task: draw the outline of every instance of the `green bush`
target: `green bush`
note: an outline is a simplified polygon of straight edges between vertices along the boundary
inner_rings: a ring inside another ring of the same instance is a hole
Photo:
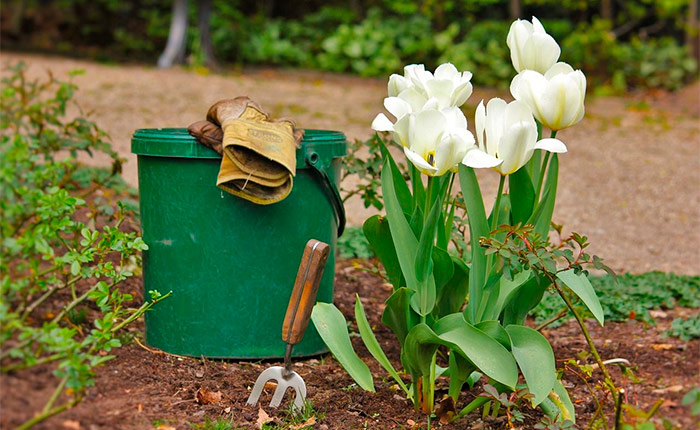
[[[133,296],[120,290],[120,286],[141,269],[141,250],[148,249],[140,236],[123,225],[129,215],[126,205],[108,200],[115,192],[105,187],[119,171],[121,161],[105,139],[106,135],[92,122],[82,116],[66,120],[66,110],[76,89],[72,83],[55,80],[50,74],[46,81],[31,81],[25,76],[26,66],[19,64],[9,69],[0,96],[0,278],[0,371],[13,372],[43,364],[54,363],[54,375],[59,379],[54,392],[44,409],[19,428],[27,428],[80,402],[87,387],[95,384],[95,368],[113,357],[109,352],[122,345],[123,329],[165,296],[152,292],[151,302],[132,309]],[[82,168],[75,159],[80,153],[90,155],[97,153],[107,154],[113,161],[112,173]],[[55,406],[67,388],[72,394]]]

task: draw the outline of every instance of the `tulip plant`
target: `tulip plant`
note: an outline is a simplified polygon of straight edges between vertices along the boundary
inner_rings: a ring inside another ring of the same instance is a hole
[[[379,113],[371,125],[377,132],[390,132],[409,162],[410,185],[405,181],[389,150],[384,146],[381,179],[386,216],[373,216],[364,222],[363,232],[383,265],[394,292],[387,300],[381,320],[393,331],[401,345],[401,364],[412,380],[408,385],[384,354],[369,325],[358,296],[355,307],[356,323],[365,346],[410,398],[428,417],[435,412],[435,381],[440,376],[449,377],[448,397],[440,407],[449,411],[441,420],[453,421],[485,403],[486,398],[479,397],[459,412],[454,409],[462,388],[483,377],[502,393],[527,388],[534,403],[560,419],[574,420],[573,406],[556,373],[554,355],[547,338],[524,324],[526,316],[540,301],[546,289],[553,287],[569,297],[576,295],[603,324],[602,308],[581,268],[570,264],[564,269],[535,270],[544,250],[535,250],[524,236],[508,235],[508,229],[529,228],[536,242],[547,241],[557,190],[558,154],[567,152],[567,146],[555,137],[557,131],[580,122],[584,114],[585,76],[564,63],[557,62],[561,49],[536,18],[531,22],[517,20],[512,24],[507,40],[517,74],[510,88],[515,100],[509,103],[499,98],[479,103],[475,116],[476,139],[467,128],[467,119],[460,108],[472,94],[471,72],[460,72],[451,64],[442,64],[432,73],[422,65],[406,65],[403,75],[391,75],[384,106],[395,120]],[[344,317],[332,304],[317,303],[312,314],[314,324],[333,354],[362,388],[374,392],[373,380],[368,368],[353,351]],[[456,214],[455,181],[460,183],[470,230],[470,249],[464,260],[447,252]],[[500,175],[498,194],[488,216],[474,168],[490,168]],[[508,248],[487,248],[487,243],[505,243],[506,238],[528,244],[523,248],[533,253],[517,271],[510,270]],[[550,129],[550,136],[542,138],[543,126]],[[518,383],[521,373],[525,384]]]

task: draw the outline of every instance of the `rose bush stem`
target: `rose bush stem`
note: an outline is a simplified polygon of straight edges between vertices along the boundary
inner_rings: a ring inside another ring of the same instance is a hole
[[[617,402],[618,391],[608,371],[595,346],[583,319],[575,309],[574,305],[558,284],[555,279],[550,278],[554,287],[565,302],[570,311],[572,312],[580,327],[593,356],[600,368],[602,373],[603,373],[606,384],[611,391],[613,397]]]

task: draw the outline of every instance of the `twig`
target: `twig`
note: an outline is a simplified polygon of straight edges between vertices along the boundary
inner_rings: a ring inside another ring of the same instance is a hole
[[[558,314],[543,322],[535,328],[536,331],[540,331],[545,328],[551,324],[568,315],[568,311],[569,311],[568,307],[564,307]]]

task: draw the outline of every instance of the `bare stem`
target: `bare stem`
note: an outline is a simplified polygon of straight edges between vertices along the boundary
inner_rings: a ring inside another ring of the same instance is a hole
[[[594,358],[598,364],[604,376],[606,384],[611,391],[614,400],[617,401],[618,391],[608,371],[595,346],[583,319],[576,310],[572,302],[557,283],[555,279],[550,278],[554,287],[565,302],[570,311],[572,312],[578,323]]]

